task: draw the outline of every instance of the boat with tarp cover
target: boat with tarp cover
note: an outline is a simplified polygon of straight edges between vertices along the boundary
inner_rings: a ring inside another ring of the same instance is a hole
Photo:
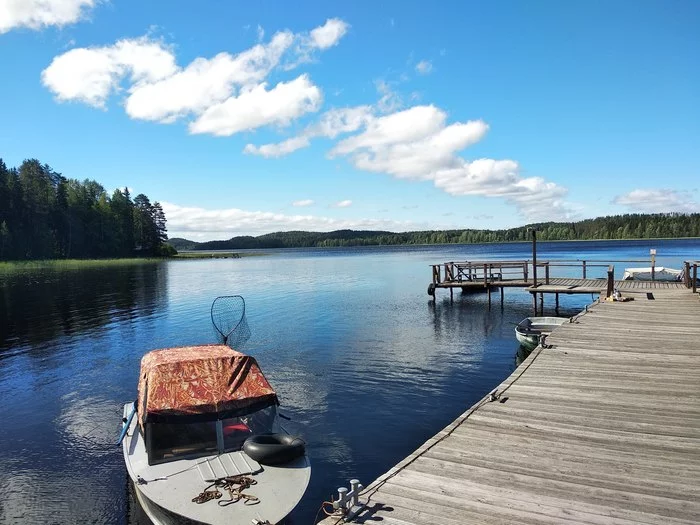
[[[125,462],[137,496],[145,512],[155,524],[192,523],[239,525],[278,523],[290,513],[302,498],[310,479],[310,465],[302,440],[287,435],[280,426],[277,396],[253,357],[233,350],[226,345],[202,345],[151,351],[142,358],[137,401],[124,406],[122,445]]]

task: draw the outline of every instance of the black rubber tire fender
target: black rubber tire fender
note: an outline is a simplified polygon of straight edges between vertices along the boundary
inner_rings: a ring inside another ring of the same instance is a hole
[[[251,458],[263,465],[280,465],[291,461],[305,454],[305,443],[301,438],[285,434],[278,433],[274,434],[262,434],[254,435],[246,439],[243,445],[243,451]]]

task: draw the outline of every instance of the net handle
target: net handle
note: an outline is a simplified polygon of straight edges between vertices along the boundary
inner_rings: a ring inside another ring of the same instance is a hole
[[[230,295],[228,296],[220,296],[216,297],[212,303],[211,307],[210,312],[212,323],[217,332],[223,337],[223,344],[227,344],[228,339],[231,334],[236,330],[241,323],[245,317],[245,301],[243,297],[239,295]],[[214,315],[214,309],[217,302],[221,299],[230,299],[233,298],[239,298],[242,303],[242,311],[240,317],[238,321],[235,325],[228,333],[224,333],[217,324]]]

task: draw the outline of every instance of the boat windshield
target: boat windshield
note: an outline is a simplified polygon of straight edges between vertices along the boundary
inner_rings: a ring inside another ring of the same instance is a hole
[[[233,451],[240,450],[245,440],[252,435],[269,433],[278,431],[277,411],[276,406],[271,406],[247,415],[220,420],[194,423],[148,423],[148,448],[150,464],[173,460],[185,456],[197,456],[215,454],[220,451]],[[222,442],[217,439],[217,425],[221,425]]]
[[[252,435],[270,433],[276,431],[277,417],[276,406],[271,406],[248,415],[226,419],[222,421],[224,445],[224,450],[229,451],[240,450],[245,440]]]
[[[149,463],[167,461],[179,456],[199,455],[217,453],[217,442],[216,421],[193,423],[149,423],[148,427],[149,451]]]

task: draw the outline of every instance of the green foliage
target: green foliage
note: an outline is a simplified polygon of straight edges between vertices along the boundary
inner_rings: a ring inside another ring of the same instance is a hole
[[[159,203],[151,204],[146,195],[140,195],[132,202],[128,191],[115,190],[112,196],[108,196],[102,185],[92,180],[80,181],[63,177],[49,166],[35,159],[25,160],[18,169],[8,169],[0,158],[0,260],[28,260],[45,259],[125,257],[136,255],[161,255],[171,253],[164,245],[167,240],[165,215]]]
[[[473,229],[395,233],[383,231],[365,231],[343,230],[324,233],[295,231],[270,233],[256,237],[241,236],[222,241],[212,241],[200,243],[179,238],[169,241],[180,250],[223,250],[302,247],[327,247],[389,245],[411,245],[459,243],[466,244],[502,242],[523,242],[531,239],[527,229],[537,227],[539,240],[581,240],[700,237],[700,214],[688,214],[670,213],[666,214],[629,214],[597,218],[571,223],[539,223],[505,230],[479,230]]]

